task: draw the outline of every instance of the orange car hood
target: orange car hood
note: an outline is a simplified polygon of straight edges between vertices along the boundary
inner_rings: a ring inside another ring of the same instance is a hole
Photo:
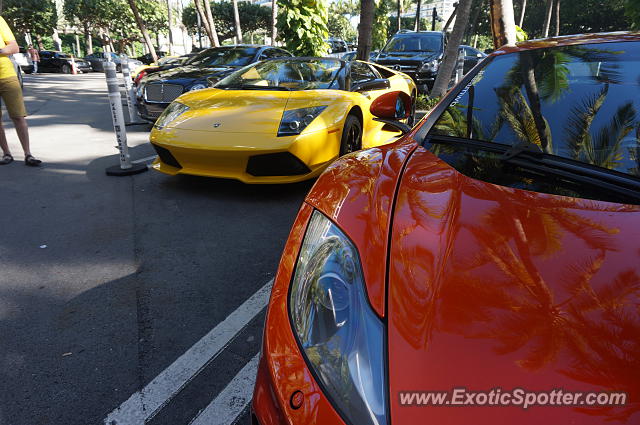
[[[557,196],[507,188],[466,177],[419,146],[407,162],[396,196],[391,239],[387,307],[391,417],[393,424],[429,423],[454,425],[513,424],[601,424],[605,422],[640,424],[640,207]],[[447,391],[461,387],[476,391],[525,389],[531,391],[617,391],[628,393],[627,404],[621,407],[505,407],[400,406],[399,391]]]

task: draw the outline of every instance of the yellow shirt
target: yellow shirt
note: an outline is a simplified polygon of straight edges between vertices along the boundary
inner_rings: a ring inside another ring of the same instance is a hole
[[[0,79],[6,78],[13,77],[17,76],[13,64],[7,55],[0,55]],[[0,48],[4,48],[7,42],[16,40],[11,30],[5,20],[0,15]]]

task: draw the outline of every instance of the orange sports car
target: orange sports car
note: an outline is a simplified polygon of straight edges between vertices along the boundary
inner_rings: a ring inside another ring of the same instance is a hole
[[[419,424],[640,424],[640,34],[617,33],[562,37],[523,43],[498,50],[476,67],[442,99],[433,111],[396,143],[349,154],[331,165],[318,179],[301,208],[286,245],[272,291],[252,404],[252,423],[261,425],[308,424],[396,425]],[[407,108],[405,95],[392,91],[371,104],[371,112],[388,123],[403,117]]]

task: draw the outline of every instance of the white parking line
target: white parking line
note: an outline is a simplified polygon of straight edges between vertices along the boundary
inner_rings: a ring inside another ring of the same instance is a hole
[[[142,425],[151,418],[183,388],[211,361],[228,345],[235,335],[239,332],[267,305],[273,279],[267,283],[206,335],[190,348],[142,389],[134,394],[106,417],[104,421],[105,425]]]
[[[223,390],[219,394],[189,425],[230,425],[237,419],[249,402],[251,398],[256,376],[258,365],[259,353],[249,362],[243,368]]]
[[[158,155],[153,155],[148,157],[147,157],[131,161],[131,163],[135,163],[134,164],[145,162],[149,160],[155,159],[157,156]]]

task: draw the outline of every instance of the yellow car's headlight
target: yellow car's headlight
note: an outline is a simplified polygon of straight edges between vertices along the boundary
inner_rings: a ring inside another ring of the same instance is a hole
[[[189,107],[181,103],[177,102],[174,102],[170,104],[158,118],[155,125],[159,130],[171,123],[181,115],[190,109]]]
[[[285,136],[298,135],[323,111],[328,107],[326,106],[315,106],[317,107],[312,107],[290,110],[285,111],[281,120],[277,135],[278,137]]]

